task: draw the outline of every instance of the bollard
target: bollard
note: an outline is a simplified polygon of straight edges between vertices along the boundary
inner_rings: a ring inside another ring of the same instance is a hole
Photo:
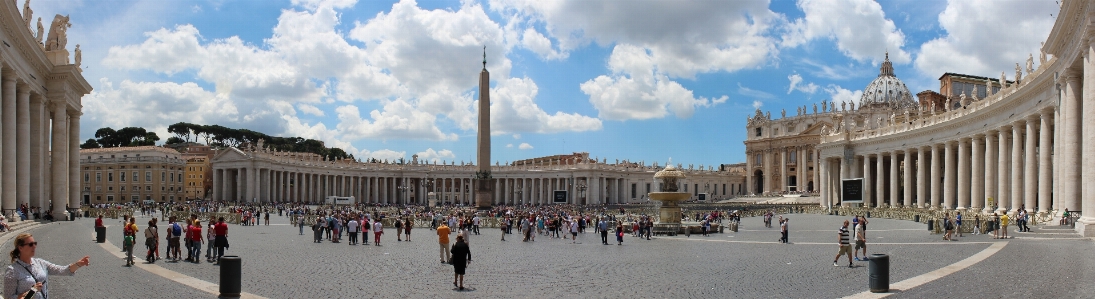
[[[934,219],[927,221],[927,228],[929,232],[934,231]]]
[[[240,257],[236,256],[223,256],[220,260],[220,284],[219,286],[220,298],[239,298],[241,291],[241,270],[242,262]]]
[[[914,215],[914,222],[920,222],[920,215]]]
[[[873,254],[868,257],[869,261],[869,284],[870,292],[875,293],[889,292],[889,257],[885,254]]]
[[[867,218],[871,218],[871,214],[870,211],[868,211],[865,213],[865,217]]]
[[[95,227],[96,237],[96,242],[99,243],[105,243],[106,239],[106,227]]]

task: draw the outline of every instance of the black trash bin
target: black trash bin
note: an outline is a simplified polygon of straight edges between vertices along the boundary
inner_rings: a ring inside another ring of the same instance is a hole
[[[83,217],[87,218],[91,216],[89,216],[89,211],[86,211],[86,209],[83,213]]]
[[[869,286],[870,292],[877,293],[889,292],[889,257],[885,254],[872,254],[868,257],[869,261]]]
[[[928,231],[934,231],[934,220],[932,219],[927,221],[927,227]]]
[[[226,256],[221,257],[219,264],[221,268],[220,273],[219,298],[239,298],[241,293],[241,277],[242,261],[240,257],[236,256]]]
[[[871,218],[871,215],[869,211],[868,210],[865,214],[866,219],[867,218]]]
[[[96,235],[96,242],[99,243],[105,243],[106,237],[106,227],[95,227]]]
[[[914,222],[920,222],[920,215],[914,215]]]

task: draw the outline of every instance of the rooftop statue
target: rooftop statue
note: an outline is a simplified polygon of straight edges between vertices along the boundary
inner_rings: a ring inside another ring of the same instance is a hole
[[[68,16],[63,16],[58,14],[51,25],[46,44],[46,51],[60,50],[66,48],[67,44],[67,29],[71,27]]]
[[[1029,76],[1034,71],[1033,66],[1033,57],[1031,53],[1028,53],[1028,58],[1026,62],[1026,72],[1028,75]]]
[[[1042,42],[1042,47],[1040,47],[1040,57],[1039,64],[1040,66],[1045,64],[1047,60],[1047,54],[1044,49],[1044,42]]]
[[[23,11],[23,17],[25,24],[25,25],[29,30],[30,28],[31,22],[33,19],[33,10],[31,9],[29,4],[30,0],[26,0],[24,4]]]
[[[816,103],[814,103],[813,106],[813,113],[816,114],[818,113],[818,107]]]
[[[786,118],[786,111],[785,109],[781,109],[781,118]]]
[[[841,106],[841,111],[846,111],[847,109],[847,103],[846,101],[842,101]]]
[[[1005,72],[1002,71],[1001,73],[1000,80],[1001,89],[1003,89],[1007,87],[1006,80],[1006,76]]]
[[[39,17],[37,23],[37,34],[35,37],[36,41],[41,45],[43,40],[45,31],[43,26],[42,23],[42,19],[43,18]]]

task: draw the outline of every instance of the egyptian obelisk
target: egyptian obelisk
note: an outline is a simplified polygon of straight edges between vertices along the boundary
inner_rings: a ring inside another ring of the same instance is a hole
[[[484,45],[483,64],[483,68],[480,74],[479,81],[479,107],[477,141],[477,162],[478,170],[476,174],[476,207],[481,210],[492,208],[494,189],[494,180],[491,174],[490,111],[489,82],[489,73],[486,69],[486,48]]]

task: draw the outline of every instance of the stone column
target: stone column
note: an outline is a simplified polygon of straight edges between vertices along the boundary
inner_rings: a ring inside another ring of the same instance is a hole
[[[30,99],[29,85],[23,84],[17,84],[16,109],[16,143],[6,143],[6,147],[16,147],[16,194],[17,194],[15,208],[23,204],[29,204],[30,196],[30,183],[31,179],[30,158]],[[79,172],[76,172],[77,179],[70,182],[79,182],[78,176]],[[80,188],[71,188],[78,191]],[[78,161],[78,152],[77,157],[74,161]]]
[[[916,169],[917,175],[916,183],[917,195],[916,208],[930,208],[930,205],[925,206],[925,202],[929,197],[928,190],[929,182],[928,175],[930,170],[928,162],[928,152],[932,149],[929,147],[920,147],[917,152],[917,165]]]
[[[903,184],[903,207],[912,207],[913,189],[914,189],[913,178],[913,170],[914,168],[912,160],[914,149],[912,148],[907,148],[904,154],[903,173],[904,177]]]
[[[746,187],[749,191],[745,194],[750,194],[754,192],[753,188],[754,184],[753,181],[754,165],[753,161],[755,160],[755,152],[747,150],[746,155],[746,166],[745,177]]]
[[[797,173],[796,178],[796,191],[801,192],[805,192],[808,185],[807,182],[811,180],[809,180],[809,165],[811,165],[807,163],[807,157],[808,149],[804,148],[800,148],[796,150],[798,156],[796,162],[796,169]]]
[[[8,219],[14,219],[14,209],[16,209],[17,187],[17,139],[16,135],[17,121],[16,78],[14,72],[1,72],[0,91],[2,91],[2,112],[0,116],[2,120],[1,130],[3,145],[0,149],[2,171],[0,171],[0,198],[0,204]],[[62,200],[60,204],[62,211],[67,200],[62,199],[67,195],[67,187],[59,196]],[[60,183],[67,180],[67,173],[63,180],[54,182]],[[56,188],[60,184],[54,184]]]
[[[75,209],[80,207],[80,179],[79,146],[80,142],[79,137],[79,130],[81,112],[77,111],[73,111],[69,116],[68,141],[68,152],[69,158],[66,162],[68,167],[69,183],[68,203],[71,208]]]
[[[942,150],[938,147],[941,145],[932,145],[931,172],[930,186],[931,190],[931,201],[930,209],[936,209],[941,207],[942,191],[942,177],[940,171],[943,163]],[[942,146],[947,147],[944,143]]]
[[[820,174],[821,164],[820,154],[820,150],[816,148],[812,150],[811,149],[810,154],[813,160],[814,169],[813,174],[814,181],[814,185],[817,190],[820,190],[820,185],[822,180]]]
[[[1038,189],[1038,181],[1037,172],[1038,168],[1037,153],[1037,142],[1036,142],[1039,118],[1037,113],[1028,117],[1026,124],[1026,131],[1024,157],[1025,157],[1024,168],[1024,204],[1028,212],[1035,211],[1034,208],[1039,205],[1037,201]]]
[[[970,155],[971,149],[969,145],[971,143],[966,139],[960,139],[958,143],[958,186],[957,191],[958,195],[957,210],[964,211],[971,206],[971,188],[970,184],[971,166],[971,160]]]
[[[875,207],[884,207],[887,203],[886,198],[886,190],[885,165],[885,160],[884,153],[879,153],[877,156],[875,174],[875,189],[876,187],[875,196],[875,201],[873,202]]]
[[[875,195],[873,194],[872,185],[873,180],[871,171],[871,159],[869,154],[866,154],[862,156],[863,158],[862,166],[863,182],[863,207],[870,207],[874,206],[875,201],[874,200]]]
[[[999,128],[1001,129],[997,132],[999,136],[998,141],[999,150],[997,154],[998,158],[998,163],[997,196],[996,203],[998,207],[997,212],[1006,212],[1010,207],[1010,180],[1010,161],[1009,126]]]
[[[1023,199],[1023,190],[1024,184],[1023,173],[1024,169],[1023,160],[1023,140],[1024,136],[1023,129],[1023,125],[1020,120],[1012,124],[1012,142],[1010,150],[1011,152],[1011,183],[1010,187],[1011,193],[1010,200],[1011,198],[1010,210],[1015,211],[1022,205]]]
[[[69,169],[68,160],[69,141],[68,136],[68,117],[66,109],[67,103],[62,99],[55,99],[53,103],[52,112],[53,122],[52,127],[51,156],[52,190],[53,215],[57,217],[63,216],[65,211],[65,206],[68,202],[67,198],[69,194],[68,190],[69,186],[68,173]],[[3,204],[5,209],[14,208],[14,197],[4,197]],[[4,188],[6,193],[8,188]]]
[[[48,120],[48,116],[44,117],[43,97],[38,94],[33,94],[30,99],[30,134],[29,138],[30,144],[30,171],[29,176],[32,178],[41,178],[45,177],[44,170],[47,164],[43,162],[43,158],[48,157],[48,152],[44,145],[43,133],[48,133],[47,126],[43,126],[43,122]],[[39,179],[33,179],[29,181],[31,205],[41,207],[46,194],[45,189],[49,186]]]
[[[944,148],[943,152],[944,156],[943,196],[943,209],[945,210],[954,209],[956,204],[956,192],[955,183],[957,178],[955,161],[956,155],[953,143],[959,143],[954,141],[947,141],[943,143]]]
[[[1081,111],[1084,107],[1081,103],[1081,78],[1079,72],[1073,71],[1065,71],[1063,75],[1066,83],[1060,108],[1062,121],[1060,144],[1061,148],[1060,169],[1061,192],[1055,196],[1063,201],[1063,207],[1073,211],[1080,209],[1080,201],[1082,197],[1081,184],[1081,167],[1083,163],[1081,151],[1082,119]]]
[[[972,181],[970,184],[971,188],[971,200],[970,204],[971,208],[971,212],[980,212],[984,205],[984,158],[983,142],[981,141],[982,135],[977,135],[971,139],[972,171],[970,177]]]
[[[1052,126],[1053,122],[1052,118],[1053,112],[1051,107],[1042,111],[1040,115],[1039,146],[1038,152],[1039,156],[1038,171],[1039,176],[1038,183],[1038,202],[1039,212],[1043,211],[1047,211],[1051,209],[1053,172],[1052,155],[1052,146],[1053,130]]]
[[[985,157],[984,161],[985,167],[985,183],[984,208],[983,213],[992,213],[996,207],[989,204],[989,198],[993,198],[994,200],[998,200],[998,177],[999,173],[998,168],[998,132],[991,131],[986,133],[985,152]]]
[[[1092,119],[1077,119],[1082,125],[1077,132],[1083,132],[1078,136],[1083,136],[1079,141],[1083,143],[1082,152],[1078,152],[1081,159],[1077,160],[1066,160],[1066,164],[1076,165],[1082,170],[1081,181],[1088,184],[1081,184],[1080,192],[1082,197],[1081,204],[1083,215],[1079,222],[1084,223],[1083,227],[1077,226],[1077,230],[1086,237],[1095,237],[1095,185],[1091,182],[1095,182],[1095,137],[1089,135],[1095,134],[1095,125]],[[1086,99],[1087,104],[1081,104],[1083,110],[1077,118],[1084,118],[1093,116],[1095,112],[1095,102],[1091,101],[1095,98],[1095,41],[1089,40],[1084,50],[1084,57],[1083,90],[1082,99]],[[1081,149],[1078,145],[1076,149]]]
[[[826,207],[831,205],[831,197],[829,193],[828,194],[829,188],[828,184],[829,172],[829,163],[825,162],[826,163],[819,163],[820,167],[818,172],[821,178],[817,182],[819,189],[819,194],[821,198],[820,203],[822,207]]]
[[[896,151],[892,151],[890,157],[889,180],[889,197],[890,207],[899,207],[903,204],[899,201],[900,197],[900,183],[898,171],[900,166],[899,157],[899,153]]]
[[[763,173],[761,179],[762,189],[761,194],[771,192],[773,183],[771,179],[769,179],[772,175],[772,154],[773,150],[765,150],[763,154]]]

